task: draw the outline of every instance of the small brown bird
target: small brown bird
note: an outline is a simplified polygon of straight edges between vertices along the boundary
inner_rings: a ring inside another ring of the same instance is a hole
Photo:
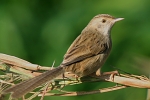
[[[71,45],[64,56],[64,59],[60,66],[52,70],[47,71],[40,75],[36,77],[30,79],[26,81],[22,82],[3,91],[3,93],[7,93],[12,92],[12,98],[18,98],[24,95],[33,90],[38,86],[55,78],[61,74],[62,74],[65,72],[71,72],[75,74],[80,77],[89,75],[96,72],[97,70],[101,68],[104,63],[109,55],[112,45],[111,36],[110,31],[115,22],[122,20],[124,19],[122,18],[116,18],[107,14],[100,14],[96,16],[95,16],[83,30],[81,33],[75,40]]]

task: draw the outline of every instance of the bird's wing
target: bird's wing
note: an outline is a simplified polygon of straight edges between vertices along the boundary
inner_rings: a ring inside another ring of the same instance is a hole
[[[65,55],[64,54],[64,59],[62,63],[62,65],[66,65],[66,66],[71,64],[74,63],[79,62],[85,59],[93,56],[104,52],[107,48],[107,43],[105,43],[104,38],[104,36],[96,31],[97,32],[93,32],[87,31],[89,32],[83,31],[76,39],[69,48]]]

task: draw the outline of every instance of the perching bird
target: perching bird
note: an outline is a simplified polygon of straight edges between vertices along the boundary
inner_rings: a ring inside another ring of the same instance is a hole
[[[18,84],[14,86],[12,86],[3,91],[3,93],[7,93],[12,92],[12,98],[18,98],[24,95],[33,90],[40,85],[54,79],[55,78],[61,74],[62,74],[65,72],[70,72],[75,74],[80,77],[89,75],[96,72],[99,68],[100,69],[108,57],[110,53],[112,45],[111,36],[110,32],[113,25],[118,21],[123,20],[123,18],[116,18],[107,14],[100,14],[96,16],[95,16],[83,30],[81,33],[75,40],[71,45],[64,56],[64,58],[60,66],[52,70],[47,71],[42,74],[38,76],[25,81]]]

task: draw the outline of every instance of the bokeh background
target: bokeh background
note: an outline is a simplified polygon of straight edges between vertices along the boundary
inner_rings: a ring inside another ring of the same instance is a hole
[[[1,0],[0,3],[0,52],[16,56],[36,64],[47,66],[51,66],[55,59],[55,66],[58,66],[61,62],[65,53],[69,46],[91,19],[94,15],[105,13],[110,14],[116,17],[124,17],[125,19],[119,22],[113,27],[112,32],[113,47],[110,56],[105,64],[102,69],[102,72],[116,70],[111,66],[113,66],[132,74],[143,75],[148,76],[150,72],[150,8],[150,0],[127,0],[123,1],[119,0],[110,0],[112,1],[104,0],[53,0],[22,0],[18,1],[14,0]],[[82,100],[84,99],[89,100],[93,99],[108,100],[146,100],[147,89],[130,88],[99,94],[81,96],[73,97],[45,97],[45,100],[54,100],[58,99],[65,100]],[[112,86],[116,84],[107,83],[101,82],[103,83],[92,83],[84,84],[68,87],[65,88],[73,91],[80,90],[92,90],[104,87]],[[39,98],[36,98],[32,100],[39,100]]]

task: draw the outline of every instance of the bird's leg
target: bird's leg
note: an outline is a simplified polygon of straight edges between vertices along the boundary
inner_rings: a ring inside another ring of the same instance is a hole
[[[95,75],[96,73],[96,76],[101,76],[101,72],[100,68],[96,71]]]
[[[97,78],[98,77],[102,75],[100,69],[100,67],[97,71],[89,75],[89,76]]]

